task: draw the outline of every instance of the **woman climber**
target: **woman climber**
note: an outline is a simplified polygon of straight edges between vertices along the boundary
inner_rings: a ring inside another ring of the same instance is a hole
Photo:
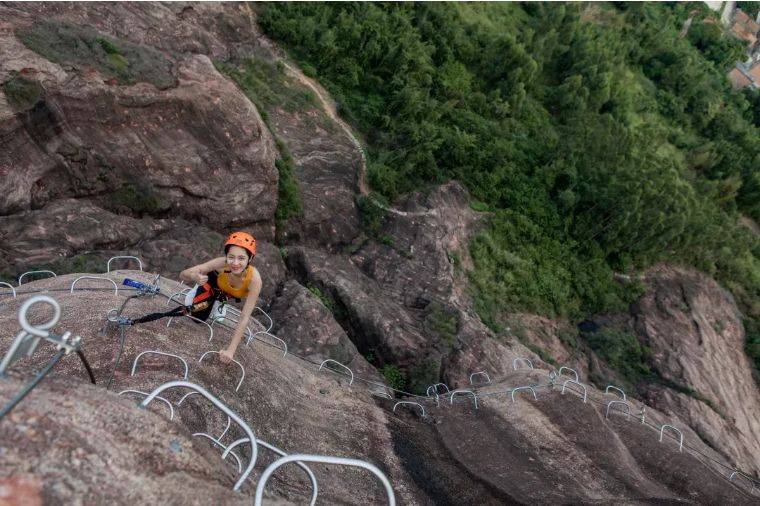
[[[262,285],[260,272],[251,264],[257,252],[255,238],[246,232],[233,232],[224,243],[224,256],[215,258],[202,264],[186,269],[180,273],[180,280],[197,284],[197,290],[189,294],[186,304],[167,312],[150,314],[130,321],[131,324],[142,323],[164,318],[190,314],[197,319],[205,321],[214,310],[219,315],[219,309],[231,298],[239,302],[245,299],[240,318],[228,347],[219,351],[222,362],[229,363],[234,357],[237,348],[242,338],[258,299]]]
[[[225,256],[215,258],[202,264],[186,269],[180,273],[180,279],[188,283],[194,282],[201,286],[193,299],[194,305],[193,316],[203,320],[207,319],[215,302],[223,305],[230,297],[240,301],[244,300],[241,316],[228,347],[219,351],[222,362],[228,363],[232,360],[245,331],[258,299],[262,285],[260,272],[251,264],[257,252],[255,238],[246,232],[234,232],[229,236],[224,245]],[[203,306],[204,301],[209,304]]]

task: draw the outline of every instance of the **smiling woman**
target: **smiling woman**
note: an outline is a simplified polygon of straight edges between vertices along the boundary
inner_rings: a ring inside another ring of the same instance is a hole
[[[256,251],[256,241],[249,233],[239,231],[231,234],[224,243],[224,255],[199,265],[186,269],[180,273],[180,280],[190,283],[196,283],[195,289],[188,294],[185,304],[166,312],[152,313],[130,321],[130,324],[145,323],[167,317],[190,315],[201,322],[207,320],[214,310],[222,306],[231,298],[239,302],[245,300],[241,314],[231,340],[227,348],[219,351],[221,361],[228,364],[233,357],[245,331],[260,294],[262,283],[260,273],[252,264]]]
[[[206,321],[216,303],[223,304],[230,298],[240,301],[245,299],[242,313],[228,347],[220,351],[220,357],[223,362],[231,361],[240,342],[258,298],[262,285],[260,273],[252,264],[256,251],[256,242],[253,236],[245,232],[234,232],[229,236],[224,245],[225,256],[216,258],[205,263],[185,270],[179,276],[183,281],[196,283],[200,286],[193,299],[192,314],[196,317]]]

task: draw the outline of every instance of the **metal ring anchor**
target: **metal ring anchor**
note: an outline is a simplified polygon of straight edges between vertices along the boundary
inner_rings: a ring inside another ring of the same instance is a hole
[[[242,374],[240,379],[235,390],[237,392],[242,384],[245,377],[245,370],[243,366],[238,360],[232,359],[232,361],[240,367]],[[208,351],[203,353],[199,359],[198,358],[198,363],[201,363],[205,357],[210,354],[215,354],[220,355],[219,351]]]
[[[281,343],[283,347],[283,357],[287,356],[288,350],[287,343],[280,338],[268,332],[264,331],[258,331],[251,336],[246,343],[247,345],[252,339],[256,339],[256,336],[260,334],[268,336]],[[259,339],[263,342],[263,340]]]
[[[107,281],[113,284],[115,291],[115,295],[118,295],[118,286],[115,281],[109,278],[94,276],[81,276],[73,281],[70,287],[70,293],[73,293],[76,283],[83,279],[102,280]]]
[[[608,385],[605,390],[605,394],[608,394],[610,390],[614,390],[622,394],[622,400],[625,401],[627,400],[626,393],[621,389],[617,387],[612,385]]]
[[[262,474],[257,485],[254,506],[261,506],[262,504],[264,490],[267,481],[277,468],[289,462],[313,462],[358,467],[365,469],[371,472],[380,480],[384,487],[389,501],[389,506],[395,506],[396,502],[394,493],[388,478],[375,466],[367,462],[361,460],[327,456],[299,454],[295,454],[279,458],[268,466]]]
[[[20,275],[18,279],[18,286],[20,287],[22,283],[21,281],[25,276],[33,274],[46,273],[52,274],[52,277],[57,277],[56,273],[52,271],[48,270],[36,270],[34,271],[28,271]]]
[[[490,377],[486,371],[482,371],[478,372],[475,372],[470,375],[469,380],[471,385],[473,385],[473,377],[477,375],[481,375],[485,377],[486,379],[486,383],[491,383],[491,381]]]
[[[0,285],[9,287],[12,290],[13,298],[16,298],[17,296],[15,288],[10,284],[5,282],[0,282]]]
[[[352,384],[354,380],[354,375],[351,369],[346,366],[343,364],[335,360],[331,359],[326,359],[326,360],[322,362],[318,370],[322,370],[323,366],[328,362],[336,364],[342,367],[347,370],[350,374],[351,379],[349,385],[353,385]],[[334,369],[333,372],[335,372]]]
[[[517,370],[518,368],[518,363],[526,363],[529,367],[530,369],[534,369],[531,359],[519,357],[514,359],[512,363],[513,369],[513,370]]]
[[[188,379],[189,368],[187,362],[181,357],[177,355],[169,353],[159,351],[155,350],[148,350],[140,353],[136,358],[133,364],[131,372],[131,376],[135,375],[138,362],[141,356],[148,354],[154,354],[171,357],[175,358],[181,361],[184,365],[185,371],[183,379]]]
[[[208,323],[198,318],[188,314],[189,315],[183,315],[183,316],[199,323],[203,324],[208,327],[210,335],[208,341],[210,342],[213,338],[214,334],[213,329]],[[167,322],[166,328],[167,327],[168,328],[172,322],[174,318],[175,317],[170,317]]]
[[[511,400],[514,404],[515,400],[515,393],[519,391],[525,391],[529,390],[533,395],[535,400],[537,401],[537,397],[535,389],[531,386],[523,386],[512,389],[511,394]]]
[[[393,413],[397,412],[396,411],[396,408],[400,405],[412,405],[417,406],[421,409],[423,418],[426,417],[426,413],[424,407],[420,404],[416,402],[408,401],[399,401],[394,405],[393,409]]]
[[[160,396],[156,396],[156,398],[164,402],[169,407],[170,413],[170,420],[173,420],[174,416],[174,410],[172,404],[166,399]],[[120,392],[116,395],[120,396],[127,393],[133,393],[145,396],[146,398],[149,394],[143,391],[128,389]]]
[[[563,384],[561,394],[565,393],[566,386],[569,384],[575,384],[582,388],[583,390],[583,402],[586,403],[587,397],[587,391],[586,387],[577,381],[573,380],[566,380]]]
[[[46,337],[50,334],[48,330],[55,326],[59,321],[61,314],[61,310],[60,306],[56,300],[49,296],[43,295],[39,295],[29,299],[22,304],[18,314],[18,321],[23,330],[29,334],[41,337]],[[38,302],[43,302],[47,303],[53,307],[54,313],[53,317],[47,322],[33,326],[27,319],[27,313],[32,306]]]
[[[226,414],[232,418],[246,433],[250,441],[255,441],[252,445],[252,451],[251,460],[241,476],[233,487],[233,491],[238,491],[253,469],[257,458],[257,448],[255,436],[249,425],[234,412],[207,391],[202,387],[196,384],[185,381],[171,381],[159,386],[142,402],[141,406],[146,407],[161,392],[170,388],[183,387],[193,389],[205,397]]]
[[[455,395],[460,394],[469,394],[473,396],[474,403],[475,407],[475,409],[478,409],[478,405],[477,396],[475,393],[470,390],[453,390],[455,391],[451,392],[450,399],[450,404],[453,404],[453,400]]]
[[[143,266],[141,261],[138,257],[132,256],[114,256],[109,259],[107,263],[107,273],[111,272],[110,267],[112,261],[119,259],[129,259],[136,260],[138,263],[140,272],[141,271],[143,271]]]
[[[610,401],[607,405],[605,417],[606,419],[609,418],[609,414],[612,406],[615,405],[620,405],[625,406],[626,410],[626,414],[630,417],[631,416],[630,409],[630,405],[625,401]],[[617,410],[622,412],[622,408],[621,410]]]
[[[666,424],[662,425],[660,429],[660,433],[659,442],[662,442],[664,430],[665,428],[669,428],[676,432],[677,432],[680,437],[679,444],[679,451],[682,451],[683,443],[683,434],[680,430],[673,426],[671,425]]]

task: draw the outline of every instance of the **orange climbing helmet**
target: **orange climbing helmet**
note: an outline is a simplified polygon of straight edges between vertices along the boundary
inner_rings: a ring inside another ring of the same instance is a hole
[[[252,259],[256,254],[256,242],[254,236],[245,232],[240,231],[236,232],[233,232],[227,239],[224,245],[225,250],[227,246],[238,246],[243,248],[249,252]]]

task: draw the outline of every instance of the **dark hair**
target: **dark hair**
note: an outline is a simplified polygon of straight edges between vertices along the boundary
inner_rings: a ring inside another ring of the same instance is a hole
[[[226,255],[229,253],[229,249],[233,246],[235,246],[236,245],[229,244],[224,247],[225,256]],[[248,262],[250,263],[252,256],[249,251],[244,248],[241,247],[245,252],[248,258]]]

